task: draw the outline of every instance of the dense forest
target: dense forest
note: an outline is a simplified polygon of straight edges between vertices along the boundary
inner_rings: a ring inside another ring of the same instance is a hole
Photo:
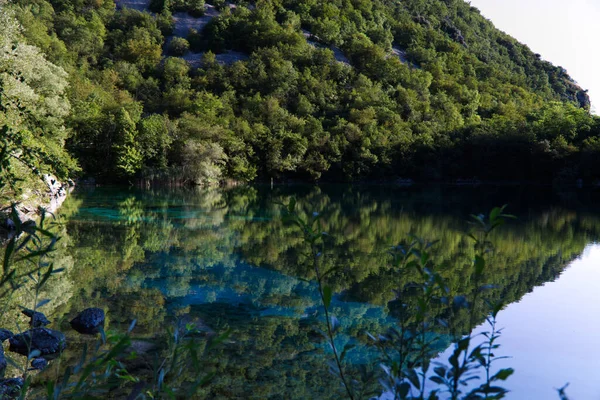
[[[201,0],[63,0],[19,0],[1,5],[0,22],[0,113],[2,177],[25,178],[32,173],[51,172],[59,178],[90,177],[106,182],[131,183],[141,179],[209,184],[228,180],[244,182],[260,179],[349,181],[406,178],[424,181],[445,181],[457,179],[528,180],[569,184],[579,179],[592,183],[600,176],[600,166],[595,160],[600,149],[600,120],[591,115],[588,96],[561,67],[554,66],[513,38],[497,30],[478,10],[462,0],[259,0],[255,2],[216,0],[207,5]]]

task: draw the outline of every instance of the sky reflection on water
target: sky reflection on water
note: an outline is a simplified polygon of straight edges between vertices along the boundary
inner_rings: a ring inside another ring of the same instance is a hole
[[[600,369],[599,325],[597,319],[600,314],[600,244],[592,244],[587,247],[581,257],[573,261],[557,280],[535,288],[518,302],[509,305],[497,316],[498,327],[504,329],[500,341],[501,347],[496,355],[511,357],[497,362],[497,368],[513,367],[516,373],[508,379],[504,386],[512,391],[506,398],[518,400],[545,399],[558,399],[556,389],[569,382],[567,393],[571,399],[600,399],[600,382],[597,378],[597,374]],[[474,335],[488,330],[487,324],[483,324],[476,328]],[[436,360],[447,360],[451,353],[450,348]]]

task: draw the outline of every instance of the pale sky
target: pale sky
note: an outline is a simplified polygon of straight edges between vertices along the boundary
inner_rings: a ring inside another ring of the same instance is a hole
[[[541,54],[542,58],[566,69],[571,77],[581,85],[584,89],[588,89],[596,113],[600,111],[600,47],[598,43],[600,39],[600,0],[470,0],[471,5],[477,7],[485,17],[491,20],[496,27],[529,46],[533,52]]]

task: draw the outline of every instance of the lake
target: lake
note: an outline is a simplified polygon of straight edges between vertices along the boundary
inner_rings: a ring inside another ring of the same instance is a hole
[[[595,318],[600,312],[599,270],[600,248],[595,243],[600,235],[600,191],[556,191],[526,186],[435,187],[353,186],[336,185],[318,186],[291,185],[287,186],[255,186],[205,190],[149,190],[114,188],[79,188],[60,209],[64,223],[60,262],[66,269],[55,292],[57,299],[49,312],[55,319],[93,305],[106,308],[109,329],[125,329],[136,318],[135,334],[149,339],[161,336],[179,319],[199,321],[208,333],[232,330],[227,343],[206,355],[206,366],[219,372],[201,394],[205,398],[305,399],[340,398],[340,384],[329,372],[330,350],[320,334],[322,327],[322,307],[310,254],[297,228],[282,219],[282,204],[295,197],[301,215],[321,214],[321,229],[327,233],[324,260],[333,271],[327,279],[334,293],[330,311],[342,324],[336,339],[337,348],[352,344],[345,361],[371,381],[367,386],[381,395],[377,381],[381,353],[371,345],[366,333],[377,335],[398,324],[399,299],[404,294],[407,277],[393,265],[389,249],[416,237],[436,242],[430,252],[453,293],[470,293],[469,278],[474,254],[472,240],[468,237],[470,214],[487,214],[493,207],[508,204],[507,212],[517,216],[491,235],[494,251],[489,254],[485,279],[496,286],[487,296],[506,305],[498,316],[498,325],[504,328],[499,353],[513,357],[499,364],[517,369],[505,386],[513,391],[509,399],[558,398],[554,389],[570,383],[567,393],[578,399],[600,398],[600,383],[594,376],[600,365]],[[435,349],[438,359],[447,358],[453,335],[442,332]],[[464,319],[453,321],[452,331],[467,334],[469,324]],[[475,331],[484,330],[481,318]]]

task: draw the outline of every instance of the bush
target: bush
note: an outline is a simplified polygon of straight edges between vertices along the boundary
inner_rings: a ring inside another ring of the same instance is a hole
[[[172,0],[167,3],[171,11],[176,12],[188,12],[191,16],[196,17],[202,17],[205,12],[205,4],[204,0]],[[152,0],[155,1],[161,1],[159,0]]]
[[[172,17],[172,13],[168,10],[164,10],[159,14],[158,14],[156,18],[157,26],[160,30],[163,36],[168,36],[172,35],[174,27],[174,21]]]
[[[186,39],[182,38],[176,37],[169,43],[168,49],[168,53],[173,56],[183,56],[189,49],[189,43]]]
[[[199,52],[203,50],[204,50],[204,43],[202,34],[195,29],[190,29],[190,30],[187,37],[188,43],[189,41],[190,49],[194,52]]]

